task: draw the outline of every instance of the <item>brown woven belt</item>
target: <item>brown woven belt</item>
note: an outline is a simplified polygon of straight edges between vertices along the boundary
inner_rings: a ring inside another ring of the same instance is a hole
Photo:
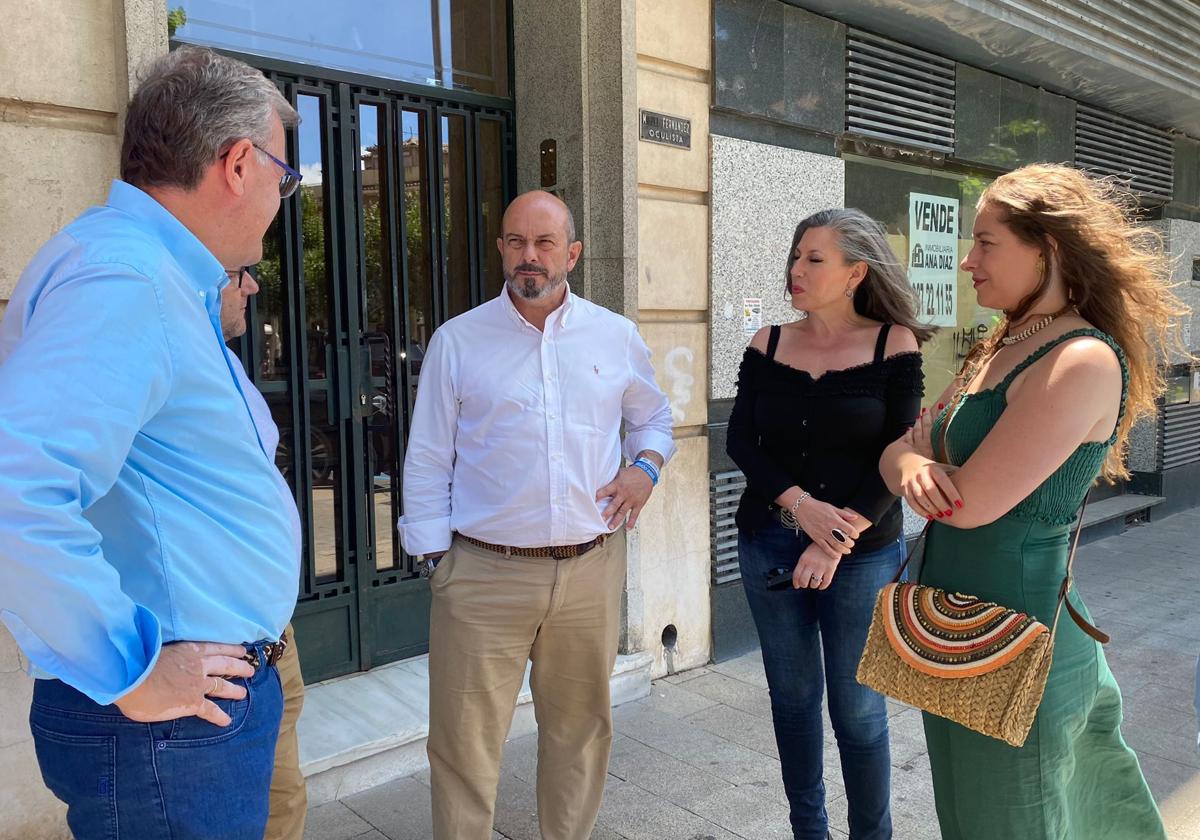
[[[258,653],[259,646],[266,657],[266,666],[272,666],[277,664],[288,644],[288,640],[285,631],[278,641],[256,646],[249,647],[242,659],[250,664],[257,670],[263,665]]]
[[[505,546],[488,543],[460,533],[458,537],[478,547],[501,554],[524,557],[567,559],[579,556],[596,547],[602,546],[608,538],[609,534],[601,534],[594,539],[583,543],[572,545],[534,547],[530,548]]]

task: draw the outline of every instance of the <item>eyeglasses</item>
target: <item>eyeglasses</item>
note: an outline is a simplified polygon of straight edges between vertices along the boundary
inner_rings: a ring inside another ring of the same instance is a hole
[[[301,173],[286,163],[255,144],[254,148],[265,155],[273,162],[282,168],[285,172],[280,176],[279,186],[280,198],[287,198],[294,194],[301,182],[303,177]]]
[[[283,161],[277,158],[261,147],[252,143],[253,148],[260,152],[284,170],[279,181],[279,192],[281,198],[287,198],[294,194],[301,182],[303,177],[301,173]],[[221,159],[228,156],[230,150],[227,150],[220,155]]]
[[[229,278],[231,283],[236,283],[236,288],[241,289],[243,284],[244,279],[249,273],[250,266],[244,266],[237,269],[226,269],[225,272]]]

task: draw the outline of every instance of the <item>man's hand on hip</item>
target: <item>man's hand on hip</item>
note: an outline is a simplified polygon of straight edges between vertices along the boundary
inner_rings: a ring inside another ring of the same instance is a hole
[[[614,480],[600,489],[595,497],[598,502],[609,498],[609,504],[604,513],[609,529],[614,529],[627,515],[626,529],[632,529],[636,523],[639,513],[649,498],[654,486],[649,476],[641,468],[630,466],[619,470]]]
[[[114,702],[125,716],[137,722],[167,721],[189,716],[196,716],[218,726],[228,726],[232,719],[207,697],[240,700],[246,696],[246,689],[228,681],[222,677],[253,677],[254,667],[241,658],[246,652],[242,646],[213,643],[177,642],[163,646],[153,670],[139,686]]]

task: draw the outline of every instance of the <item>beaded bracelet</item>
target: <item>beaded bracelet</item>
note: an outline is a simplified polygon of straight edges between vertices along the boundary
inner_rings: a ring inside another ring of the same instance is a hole
[[[638,458],[630,465],[640,469],[648,475],[652,482],[652,486],[656,486],[660,476],[658,469],[648,460],[644,458]]]

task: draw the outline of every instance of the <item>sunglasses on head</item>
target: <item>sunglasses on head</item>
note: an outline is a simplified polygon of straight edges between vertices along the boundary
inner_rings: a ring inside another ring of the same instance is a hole
[[[253,148],[264,155],[283,170],[279,182],[279,192],[281,198],[287,198],[294,194],[301,182],[303,177],[301,173],[283,161],[277,158],[261,147],[252,143]],[[229,155],[229,149],[219,157],[223,158]]]

